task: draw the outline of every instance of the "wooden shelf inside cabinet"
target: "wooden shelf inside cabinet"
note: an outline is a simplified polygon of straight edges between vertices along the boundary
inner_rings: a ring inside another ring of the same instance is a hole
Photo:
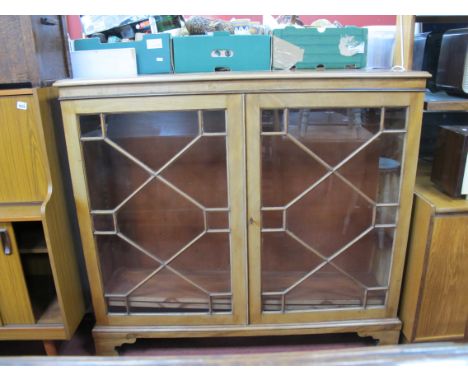
[[[16,235],[19,248],[18,249],[21,254],[47,254],[48,251],[44,235],[42,231],[42,227],[40,227],[40,230],[25,230],[21,231],[17,230]]]
[[[152,308],[156,310],[167,311],[171,309],[195,310],[206,311],[210,309],[210,298],[213,311],[230,311],[231,296],[228,291],[217,293],[213,293],[211,297],[200,289],[195,288],[182,278],[175,278],[169,274],[155,275],[155,280],[149,280],[128,296],[124,297],[126,290],[130,290],[148,275],[148,269],[122,269],[114,273],[106,286],[106,296],[108,300],[111,312],[121,312],[122,308],[128,308],[130,313],[138,312],[138,308]],[[357,283],[350,279],[334,273],[324,273],[306,279],[297,290],[285,296],[285,309],[312,309],[321,307],[325,304],[334,307],[343,307],[358,306],[362,304],[363,290]],[[226,283],[230,278],[229,272],[217,271],[219,272],[199,272],[183,273],[186,278],[197,283],[208,291],[223,291],[226,287]],[[304,272],[287,272],[267,271],[262,273],[263,287],[266,292],[278,289],[278,285],[292,285],[304,276]],[[281,311],[281,295],[267,292],[263,298],[264,309],[268,311]],[[369,284],[376,284],[375,276],[370,273],[361,272],[355,276]],[[368,299],[367,305],[383,305],[384,299],[377,297]]]
[[[432,93],[428,92],[425,94],[424,109],[428,111],[468,111],[468,98],[465,98],[448,95],[448,94],[444,92],[440,92]]]
[[[61,314],[60,307],[58,300],[55,298],[48,306],[44,311],[41,316],[36,323],[41,324],[53,324],[62,323],[63,321]]]

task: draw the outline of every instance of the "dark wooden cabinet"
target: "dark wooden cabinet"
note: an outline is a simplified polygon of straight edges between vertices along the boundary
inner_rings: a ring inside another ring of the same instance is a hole
[[[34,86],[42,86],[59,79],[68,78],[71,72],[68,54],[67,32],[65,18],[64,16],[50,15],[18,16],[0,16],[0,73],[0,84],[21,84],[30,83]]]
[[[455,198],[457,198],[467,193],[466,187],[465,172],[468,149],[468,126],[441,126],[438,139],[438,143],[432,168],[431,179],[442,191]]]

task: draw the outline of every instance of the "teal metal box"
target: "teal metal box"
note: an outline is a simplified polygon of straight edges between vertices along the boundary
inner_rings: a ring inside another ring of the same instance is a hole
[[[174,72],[179,73],[207,72],[222,71],[266,71],[271,69],[271,40],[270,36],[264,35],[231,35],[227,32],[214,32],[213,35],[199,35],[179,37],[173,37],[174,67]]]
[[[320,32],[318,28],[309,27],[305,28],[288,27],[283,29],[277,29],[273,31],[273,36],[280,38],[304,49],[304,59],[296,64],[296,69],[307,69],[324,68],[333,69],[356,68],[362,68],[366,66],[367,44],[368,29],[364,28],[354,27],[332,28],[327,28]],[[275,53],[275,48],[273,45],[273,56]]]
[[[75,50],[96,50],[107,49],[130,48],[135,48],[137,61],[137,70],[138,74],[145,74],[168,73],[172,72],[170,40],[170,34],[166,33],[150,34],[143,36],[143,40],[137,41],[106,43],[101,43],[99,38],[93,38],[74,40],[74,46]],[[110,72],[113,69],[109,68]]]

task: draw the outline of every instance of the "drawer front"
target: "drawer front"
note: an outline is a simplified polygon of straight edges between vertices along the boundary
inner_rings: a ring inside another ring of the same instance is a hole
[[[79,219],[98,323],[133,324],[182,324],[241,323],[246,321],[245,251],[243,127],[240,96],[195,96],[88,101],[79,101],[63,105],[67,143]]]
[[[420,115],[412,112],[412,95],[406,94],[396,96],[382,93],[371,94],[283,94],[248,96],[247,125],[249,248],[251,321],[255,323],[279,323],[391,317],[396,315],[395,302],[398,298],[403,259],[405,251],[411,194],[408,187],[414,179],[414,169],[408,172],[407,161],[413,163],[417,151],[414,145],[419,129]],[[409,138],[412,143],[411,154],[407,148]]]
[[[40,134],[41,127],[37,118],[33,96],[23,95],[19,96],[0,96],[0,203],[39,202],[45,200],[47,193],[47,179],[45,169],[43,147]]]

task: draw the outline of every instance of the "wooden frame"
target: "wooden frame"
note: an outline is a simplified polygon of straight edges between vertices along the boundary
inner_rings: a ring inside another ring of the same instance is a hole
[[[142,338],[199,336],[239,336],[339,332],[355,331],[364,336],[373,336],[383,344],[398,343],[401,322],[396,318],[411,209],[411,197],[416,167],[426,73],[403,72],[327,71],[321,72],[287,72],[260,73],[221,73],[213,74],[144,76],[136,79],[88,81],[61,81],[57,84],[60,88],[68,151],[81,232],[98,324],[93,331],[98,354],[116,354],[115,347]],[[89,205],[79,141],[77,115],[113,111],[146,111],[214,108],[219,106],[231,110],[229,123],[238,128],[238,137],[232,137],[233,158],[243,163],[229,170],[231,179],[236,178],[235,191],[241,194],[234,204],[239,228],[235,246],[241,254],[235,265],[233,290],[237,295],[238,308],[232,321],[215,321],[193,316],[107,316],[102,293],[102,283],[90,228]],[[259,299],[259,210],[258,206],[259,180],[259,106],[280,107],[310,107],[315,106],[340,107],[347,106],[380,107],[385,106],[408,107],[406,145],[404,151],[405,161],[401,176],[400,216],[396,235],[389,291],[385,308],[353,309],[282,315],[261,315]]]
[[[341,319],[370,319],[394,317],[397,310],[407,239],[411,207],[411,192],[416,172],[417,154],[421,121],[421,116],[414,111],[421,108],[422,100],[421,96],[409,93],[395,95],[394,94],[362,92],[351,97],[346,93],[320,94],[312,94],[308,93],[248,95],[246,123],[247,127],[248,169],[248,179],[249,255],[250,319],[252,323],[277,324],[295,322],[311,322]],[[407,129],[406,146],[402,176],[399,222],[395,238],[393,261],[389,286],[389,294],[385,308],[361,308],[325,309],[314,312],[289,312],[284,314],[266,313],[261,313],[261,302],[260,223],[261,219],[260,214],[260,109],[285,108],[327,108],[335,105],[342,107],[409,107]]]
[[[82,239],[97,321],[98,325],[121,325],[125,324],[142,325],[161,325],[198,323],[199,324],[238,324],[245,323],[247,319],[247,289],[244,282],[246,271],[246,242],[244,230],[245,193],[244,158],[243,144],[244,138],[244,130],[241,116],[236,112],[241,108],[242,100],[240,96],[226,95],[227,96],[165,97],[156,98],[152,97],[142,99],[136,98],[67,101],[61,103],[65,120],[67,145],[80,229]],[[84,114],[115,112],[124,113],[129,112],[195,110],[207,108],[227,109],[228,182],[231,210],[231,287],[233,298],[232,303],[233,309],[232,313],[209,315],[197,314],[175,315],[140,315],[124,316],[107,313],[102,277],[93,235],[89,199],[87,193],[86,176],[80,146],[79,125],[77,115]]]

